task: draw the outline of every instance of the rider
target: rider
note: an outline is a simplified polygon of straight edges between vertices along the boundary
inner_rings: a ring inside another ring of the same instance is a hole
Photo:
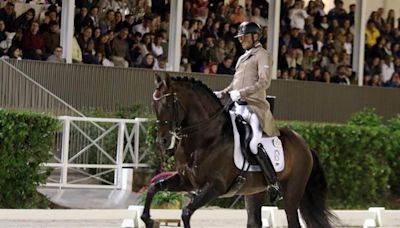
[[[221,98],[223,94],[229,93],[232,101],[244,100],[247,104],[248,109],[258,117],[257,125],[261,125],[264,133],[269,137],[278,136],[280,134],[273,116],[270,110],[270,106],[266,98],[266,91],[269,87],[271,83],[271,76],[269,73],[270,56],[260,43],[261,30],[257,23],[245,21],[239,25],[239,30],[236,36],[239,40],[242,46],[247,51],[237,60],[236,71],[233,80],[228,87],[221,91],[215,92],[216,96]],[[263,172],[265,179],[269,185],[267,189],[272,202],[279,200],[281,195],[276,173],[268,156],[259,150],[255,156]]]

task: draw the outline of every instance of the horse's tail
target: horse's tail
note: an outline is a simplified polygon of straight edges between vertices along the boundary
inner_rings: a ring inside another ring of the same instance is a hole
[[[313,166],[311,174],[306,187],[304,195],[300,203],[300,211],[303,218],[307,226],[312,228],[317,227],[332,227],[331,223],[335,220],[338,221],[336,217],[327,209],[326,204],[327,197],[328,187],[324,173],[324,171],[321,165],[318,157],[315,151],[311,150],[313,158]]]

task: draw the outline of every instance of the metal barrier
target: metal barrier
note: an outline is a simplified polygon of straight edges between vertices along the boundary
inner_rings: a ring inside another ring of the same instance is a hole
[[[82,64],[60,64],[26,60],[20,61],[10,60],[9,63],[22,72],[26,74],[72,106],[79,110],[87,108],[99,108],[105,111],[116,111],[137,104],[142,104],[146,106],[151,106],[151,95],[154,90],[154,75],[155,71],[146,69],[110,67]],[[393,103],[393,97],[400,97],[400,89],[392,88],[363,87],[291,80],[274,80],[268,93],[276,97],[274,115],[278,120],[292,120],[326,122],[341,123],[346,122],[352,113],[360,111],[365,107],[376,108],[377,113],[388,119],[400,112],[400,106]],[[33,110],[50,110],[57,115],[73,115],[68,113],[64,113],[52,100],[46,100],[47,95],[37,89],[30,92],[29,86],[18,81],[14,83],[9,79],[16,80],[21,76],[15,74],[15,69],[11,69],[0,60],[0,97],[4,90],[8,92],[7,99],[0,98],[0,107],[23,108]],[[199,79],[213,90],[220,90],[227,86],[232,80],[232,76],[220,75],[210,75],[195,73],[169,72],[156,72],[162,75],[169,74],[173,76],[187,76]]]
[[[336,224],[346,227],[361,227],[365,228],[380,227],[400,227],[400,210],[387,210],[383,207],[371,207],[367,210],[332,210],[331,212],[336,215],[342,224]],[[278,209],[278,207],[263,206],[262,209],[262,227],[269,227],[273,228],[278,227],[286,227],[287,225],[286,215],[283,209]],[[300,223],[302,227],[305,227],[304,222],[299,212]]]
[[[81,113],[52,92],[15,66],[4,60],[0,59],[0,107],[33,111],[48,112],[57,115],[82,115]]]
[[[143,210],[143,206],[132,205],[127,209],[84,209],[86,210],[72,209],[65,210],[57,209],[52,210],[28,209],[0,209],[0,226],[3,221],[10,221],[7,223],[13,227],[22,227],[23,221],[27,221],[33,223],[36,221],[47,221],[51,220],[65,222],[56,227],[65,227],[70,221],[85,220],[90,220],[90,227],[104,227],[105,220],[118,219],[124,219],[123,221],[119,220],[113,227],[145,227],[140,218]],[[400,227],[400,210],[385,210],[385,208],[369,208],[369,210],[332,210],[338,217],[342,223],[335,227],[361,227],[365,228],[380,227]],[[192,227],[245,227],[247,215],[245,209],[201,209],[196,211],[191,220]],[[280,210],[276,207],[262,207],[262,216],[263,222],[262,227],[287,227],[286,216],[284,211]],[[175,209],[151,209],[152,217],[156,220],[181,220],[181,210]],[[76,225],[83,227],[81,223]]]
[[[145,151],[139,152],[140,148],[140,132],[146,130],[144,125],[148,120],[144,118],[126,119],[98,118],[90,118],[62,116],[58,118],[62,123],[62,131],[57,134],[53,154],[53,159],[48,163],[44,164],[45,167],[52,167],[54,169],[45,186],[68,187],[91,188],[122,188],[123,168],[130,168],[147,167],[147,164],[141,162],[145,155]]]
[[[0,226],[3,227],[125,227],[134,228],[139,227],[138,222],[140,214],[135,210],[130,208],[128,209],[51,209],[53,210],[45,209],[0,209]],[[117,221],[109,224],[105,222],[109,220],[115,220]]]

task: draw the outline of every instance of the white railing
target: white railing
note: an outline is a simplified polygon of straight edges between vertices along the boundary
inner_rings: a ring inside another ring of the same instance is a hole
[[[38,220],[101,220],[124,219],[137,219],[138,215],[136,211],[125,209],[66,209],[51,209],[53,210],[45,209],[0,209],[0,220],[21,220],[19,221],[27,220],[31,221]]]
[[[53,210],[45,209],[0,209],[0,226],[3,227],[49,227],[84,227],[88,226],[93,227],[116,227],[135,228],[140,227],[138,224],[140,214],[136,210],[130,209],[51,209]],[[106,223],[107,220],[117,220],[111,224]]]
[[[337,224],[341,227],[361,227],[365,228],[382,227],[400,227],[400,210],[387,210],[383,207],[371,207],[367,210],[332,210],[331,212],[339,219],[342,224]],[[274,207],[262,206],[262,227],[265,228],[287,227],[286,215],[284,210]],[[300,222],[302,227],[305,227],[304,222],[299,213]]]
[[[144,156],[144,152],[139,153],[140,136],[140,132],[145,130],[144,126],[149,120],[145,118],[126,119],[104,118],[88,118],[80,117],[62,116],[58,118],[62,123],[62,130],[57,134],[53,154],[53,159],[48,163],[44,164],[45,167],[51,167],[54,169],[45,186],[64,187],[91,188],[107,188],[120,189],[123,185],[122,181],[124,168],[132,168],[147,167],[148,165],[141,162]]]
[[[139,216],[143,213],[143,206],[137,205],[132,205],[127,209],[83,209],[85,210],[73,209],[64,210],[62,209],[45,210],[37,209],[0,209],[0,227],[3,221],[7,221],[13,227],[22,227],[21,224],[25,221],[33,222],[40,220],[44,221],[49,220],[59,221],[64,223],[57,225],[64,227],[69,221],[78,220],[89,220],[93,221],[90,226],[103,227],[105,220],[119,219],[116,226],[128,228],[135,227],[145,227]],[[339,219],[341,223],[334,227],[361,227],[365,228],[382,227],[400,227],[400,210],[387,210],[381,207],[374,207],[367,210],[331,210]],[[219,223],[220,227],[245,227],[247,215],[246,210],[242,209],[201,209],[196,211],[190,222],[195,227],[216,227]],[[268,207],[264,206],[262,209],[262,227],[266,228],[287,227],[286,215],[284,210],[273,207]],[[182,212],[178,209],[151,209],[152,218],[159,221],[180,221]],[[305,227],[303,222],[301,227]]]

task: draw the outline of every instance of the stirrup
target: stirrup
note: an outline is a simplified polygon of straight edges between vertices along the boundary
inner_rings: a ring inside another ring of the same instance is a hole
[[[280,190],[280,187],[278,182],[273,183],[275,184],[271,184],[267,186],[267,190],[270,200],[270,201],[272,204],[276,204],[279,201],[283,199],[283,197]]]
[[[278,192],[280,192],[280,187],[278,182],[273,183],[275,184],[271,184],[267,186],[267,188],[268,192],[271,188],[277,191]]]

